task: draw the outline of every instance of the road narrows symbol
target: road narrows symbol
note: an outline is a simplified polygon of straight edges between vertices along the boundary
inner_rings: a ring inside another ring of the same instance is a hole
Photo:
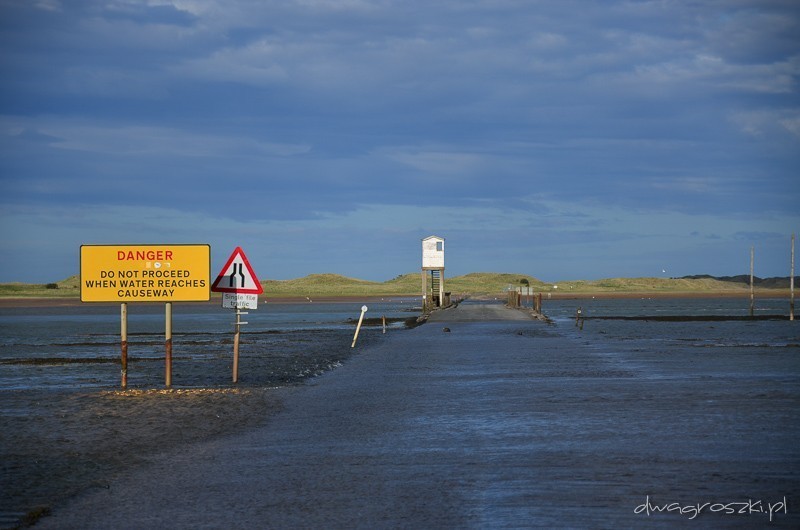
[[[229,287],[233,288],[237,288],[236,281],[236,274],[241,278],[241,285],[237,286],[244,288],[246,279],[243,269],[243,263],[233,263],[232,265],[233,269],[229,277]]]

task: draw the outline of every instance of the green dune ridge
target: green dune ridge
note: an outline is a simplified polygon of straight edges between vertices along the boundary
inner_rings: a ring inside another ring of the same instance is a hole
[[[544,282],[530,275],[510,273],[476,272],[450,278],[445,275],[445,290],[456,295],[499,295],[510,289],[522,288],[523,292],[548,293],[561,296],[610,293],[697,294],[744,294],[749,292],[749,278],[743,276],[719,278],[705,275],[679,278],[658,278],[652,277]],[[422,281],[419,271],[401,275],[383,282],[364,280],[331,273],[313,274],[300,278],[285,280],[262,280],[265,298],[276,297],[415,296],[421,295]],[[10,298],[19,297],[80,298],[79,276],[75,275],[60,281],[47,284],[8,283],[0,284],[0,297]],[[781,278],[755,279],[756,289],[762,293],[778,293],[789,288],[789,277]]]

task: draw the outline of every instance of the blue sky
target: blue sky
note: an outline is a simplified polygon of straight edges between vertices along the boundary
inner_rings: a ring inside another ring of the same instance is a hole
[[[243,247],[260,279],[286,279],[324,272],[380,281],[420,269],[422,237],[445,236],[447,277],[482,271],[525,273],[546,281],[632,276],[732,275],[749,273],[750,246],[754,246],[758,276],[788,276],[791,233],[800,231],[800,4],[795,0],[646,1],[424,0],[148,0],[0,0],[0,281],[51,282],[77,273],[80,244],[210,243],[215,273],[237,245]]]

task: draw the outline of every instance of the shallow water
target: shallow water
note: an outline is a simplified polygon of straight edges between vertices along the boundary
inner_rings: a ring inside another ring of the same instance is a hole
[[[752,500],[764,507],[787,500],[790,508],[772,521],[772,509],[739,518],[710,509],[689,526],[739,528],[764,527],[797,528],[797,420],[800,361],[794,321],[655,322],[644,320],[588,320],[582,329],[569,317],[575,307],[566,302],[554,325],[510,318],[522,315],[465,302],[457,311],[443,311],[419,329],[395,333],[349,360],[343,368],[288,396],[283,410],[266,429],[251,431],[221,452],[216,444],[206,445],[201,453],[215,456],[205,462],[186,452],[176,455],[179,466],[153,466],[154,472],[134,473],[93,497],[92,503],[73,505],[74,521],[83,523],[86,513],[109,514],[96,528],[106,528],[146,513],[140,527],[170,519],[180,526],[221,525],[234,513],[239,526],[309,527],[346,525],[357,519],[364,526],[673,528],[691,514],[640,513],[640,506],[731,506]],[[608,311],[618,315],[648,315],[622,299],[608,304]],[[164,493],[176,491],[187,502],[165,509]],[[697,302],[694,309],[716,309],[714,300]],[[198,517],[197,505],[213,508]],[[214,476],[214,489],[202,479]],[[223,515],[212,507],[231,507]]]
[[[467,506],[480,526],[588,527],[589,520],[606,527],[673,526],[679,518],[633,514],[645,498],[657,504],[758,499],[773,503],[788,495],[790,508],[797,505],[797,414],[800,365],[800,324],[784,320],[697,322],[586,319],[582,328],[575,325],[574,312],[579,303],[588,317],[687,314],[747,314],[747,300],[651,300],[545,301],[544,310],[556,323],[506,321],[447,325],[450,333],[433,321],[412,332],[397,331],[384,337],[377,327],[363,329],[358,341],[365,354],[353,356],[350,344],[361,303],[312,306],[268,304],[250,312],[242,343],[240,387],[292,385],[351,360],[335,377],[292,394],[286,443],[274,445],[257,459],[287,498],[285,507],[314,498],[307,490],[297,491],[298,469],[309,475],[303,485],[328,484],[320,476],[328,477],[345,500],[370,499],[358,508],[377,507],[379,517],[406,516],[408,506],[397,507],[396,499],[415,501],[418,521],[452,523],[446,516]],[[44,324],[37,321],[37,309],[0,310],[0,432],[37,431],[68,440],[90,420],[106,429],[120,426],[85,405],[119,386],[119,306],[82,306],[48,309]],[[233,313],[210,304],[175,306],[174,387],[230,387]],[[163,306],[130,306],[130,387],[163,387]],[[45,459],[16,455],[24,469],[4,479],[23,484],[31,473],[49,483],[54,472]],[[754,527],[764,516],[736,520],[708,514],[702,526]],[[70,470],[87,467],[64,446],[44,453],[67,460]],[[386,306],[386,315],[414,316],[410,302]],[[767,304],[760,299],[756,306],[772,313],[788,307],[786,299]],[[106,438],[128,449],[128,433],[121,428]],[[375,484],[392,484],[380,503],[371,502]],[[452,511],[442,511],[441,492],[467,498],[466,505],[444,495]],[[19,446],[42,447],[34,442],[4,444],[10,454]],[[245,460],[248,471],[257,445],[247,446]],[[60,400],[73,408],[39,406],[41,401],[58,405]],[[121,425],[141,420],[136,409]],[[383,313],[376,304],[370,303],[369,317]],[[797,527],[795,518],[785,517],[783,527]],[[117,415],[120,404],[115,402],[104,413]],[[155,417],[182,417],[172,409]],[[124,401],[132,406],[152,407],[148,402]],[[155,438],[147,427],[139,438]],[[250,401],[247,413],[263,405]],[[317,403],[331,404],[322,415]],[[161,402],[172,407],[174,395]],[[449,474],[442,488],[442,470]],[[310,453],[296,450],[305,443]]]
[[[754,313],[757,318],[751,321],[746,319],[749,312],[748,301],[739,299],[691,299],[675,300],[636,299],[632,300],[562,300],[545,302],[543,311],[557,323],[561,329],[584,336],[616,341],[623,345],[642,348],[650,346],[663,347],[733,348],[750,347],[779,348],[798,347],[800,340],[797,323],[782,319],[759,320],[767,315],[788,315],[788,301],[784,299],[759,300]],[[583,322],[578,323],[574,317],[579,306],[582,312]],[[671,316],[680,317],[674,321],[660,320]],[[620,317],[633,317],[637,320],[616,320]],[[725,320],[724,317],[745,318],[744,320]],[[702,320],[711,316],[721,318],[718,320]]]
[[[746,362],[750,367],[749,373],[756,372],[767,378],[782,377],[779,360],[785,356],[796,357],[800,352],[800,321],[778,320],[661,321],[655,320],[607,320],[602,317],[693,316],[745,316],[749,314],[749,299],[718,298],[700,299],[566,300],[544,302],[544,310],[555,322],[561,332],[579,340],[610,358],[625,358],[628,364],[640,362],[662,369],[650,371],[652,378],[669,377],[677,373],[690,374],[698,378],[709,378],[748,372]],[[787,299],[758,299],[756,303],[755,315],[788,315],[789,304]],[[764,373],[761,366],[754,366],[761,361],[763,365],[776,366],[774,373]],[[579,304],[586,319],[579,323],[574,316]],[[670,358],[684,356],[691,361],[684,364],[672,363]]]
[[[0,391],[34,388],[58,390],[118,387],[120,383],[120,306],[82,304],[73,306],[0,308]],[[244,386],[272,386],[296,383],[334,367],[352,353],[350,347],[357,320],[361,312],[362,302],[332,303],[262,303],[257,310],[250,310],[244,316],[240,344],[239,385]],[[229,385],[232,377],[234,311],[213,304],[173,304],[173,387],[204,387]],[[128,304],[128,385],[133,388],[163,386],[165,378],[165,306],[161,304]],[[389,298],[368,303],[367,318],[387,317],[389,330],[403,329],[403,320],[419,316],[420,308],[411,298]],[[364,325],[357,343],[362,346],[382,334],[382,328]]]
[[[660,299],[621,299],[543,300],[543,312],[555,321],[558,330],[605,351],[638,352],[642,357],[662,356],[679,351],[696,353],[696,364],[691,368],[699,373],[710,373],[744,353],[780,354],[800,351],[800,326],[787,320],[670,322],[639,320],[607,320],[603,317],[690,316],[746,316],[749,312],[749,300],[740,298]],[[120,385],[120,306],[103,304],[81,304],[76,306],[0,308],[0,391],[35,388],[56,390],[114,388]],[[263,303],[243,317],[240,351],[239,384],[243,386],[274,386],[298,383],[341,364],[352,353],[350,345],[362,304],[358,301],[341,303]],[[231,382],[234,311],[211,304],[173,304],[173,387],[225,387]],[[128,304],[128,331],[129,387],[158,387],[164,385],[164,306],[160,304]],[[388,317],[390,330],[403,329],[403,320],[419,315],[418,300],[411,298],[389,298],[370,302],[367,318]],[[757,299],[756,315],[788,314],[788,299]],[[373,324],[362,329],[357,343],[362,347],[381,336],[381,329]],[[575,310],[580,306],[585,319],[580,327],[575,324]]]
[[[612,299],[594,298],[575,300],[560,299],[556,300],[543,299],[543,311],[553,319],[569,319],[574,318],[576,310],[580,306],[584,317],[643,316],[662,316],[666,315],[693,316],[721,315],[728,316],[749,316],[749,298],[654,298],[642,297],[640,298]],[[789,300],[785,298],[757,298],[754,304],[754,315],[789,315]]]

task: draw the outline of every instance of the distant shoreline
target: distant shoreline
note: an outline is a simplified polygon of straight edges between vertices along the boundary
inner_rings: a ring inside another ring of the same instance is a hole
[[[606,291],[588,292],[557,292],[542,293],[543,302],[551,300],[616,299],[698,299],[721,298],[749,298],[749,290],[736,290],[734,291],[676,291],[672,292],[658,291],[626,291],[610,292]],[[277,296],[259,300],[259,305],[264,307],[276,303],[300,304],[313,303],[364,303],[399,299],[420,298],[420,295],[402,294],[381,295],[356,295],[322,296],[309,299],[302,296]],[[116,307],[120,303],[112,302],[83,302],[77,297],[18,297],[0,297],[0,307],[50,307],[88,305]],[[754,293],[755,298],[790,298],[790,292],[785,289],[756,289]],[[471,299],[482,300],[504,299],[506,293],[488,294],[483,293],[478,295],[469,295]],[[213,297],[210,301],[194,302],[174,302],[178,304],[209,304],[220,305],[222,300]],[[131,302],[131,304],[162,304],[165,302]],[[522,294],[528,300],[529,295]]]
[[[407,295],[395,295],[377,296],[373,295],[365,296],[354,295],[350,296],[322,296],[309,299],[305,297],[292,296],[259,298],[259,307],[265,306],[276,303],[289,303],[296,304],[319,303],[375,302],[393,299],[404,299],[415,298],[419,296]],[[117,302],[82,302],[78,297],[0,297],[0,307],[49,307],[86,305],[115,307],[121,304]],[[182,305],[221,305],[221,298],[213,298],[209,301],[191,302],[173,302]],[[160,305],[166,302],[128,302],[132,305]]]

